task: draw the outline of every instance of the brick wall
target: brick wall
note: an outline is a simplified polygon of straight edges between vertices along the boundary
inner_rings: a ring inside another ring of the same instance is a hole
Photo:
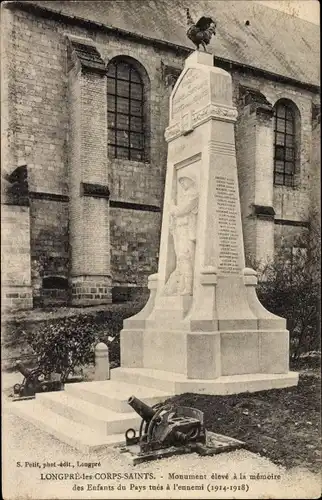
[[[11,106],[10,101],[10,92],[12,88],[12,82],[9,86],[9,74],[12,70],[12,48],[9,42],[11,36],[12,24],[12,13],[6,9],[2,9],[1,16],[1,93],[0,97],[1,101],[1,161],[2,169],[6,169],[9,170],[9,165],[15,164],[10,156],[11,150],[9,146],[10,142],[10,136],[12,135],[11,126],[9,119],[9,110]],[[1,194],[3,194],[3,185],[1,185]]]
[[[256,115],[250,113],[250,106],[240,109],[239,114],[235,137],[236,142],[239,190],[240,196],[242,223],[246,264],[250,265],[252,256],[256,255],[256,221],[252,218],[248,218],[251,211],[251,206],[255,199],[255,182],[256,138]]]
[[[111,35],[87,33],[85,29],[56,23],[49,20],[37,18],[31,14],[15,10],[6,13],[11,20],[7,27],[9,34],[6,41],[6,54],[10,54],[11,64],[8,74],[9,85],[12,90],[10,97],[10,114],[8,120],[11,137],[8,151],[12,156],[14,164],[23,160],[28,164],[29,186],[31,191],[73,196],[68,186],[68,146],[72,133],[69,121],[78,120],[79,116],[70,115],[71,108],[68,103],[67,45],[64,33],[70,33],[74,35],[94,38],[96,45],[106,62],[118,55],[124,55],[136,59],[145,69],[149,78],[150,120],[149,126],[150,136],[150,161],[146,163],[108,160],[109,184],[112,200],[122,201],[161,206],[163,198],[163,183],[166,161],[166,150],[163,133],[168,121],[168,103],[169,89],[163,81],[161,63],[181,67],[183,60],[175,56],[136,43],[121,41]],[[56,218],[57,210],[52,213],[46,208],[50,203],[41,202],[44,211],[38,210],[38,201],[33,208],[32,226],[32,254],[33,276],[37,276],[42,263],[38,261],[45,248],[55,248],[56,255],[55,262],[65,261],[66,254],[62,244],[59,250],[54,240],[64,239],[65,229],[68,224],[68,213],[65,203],[61,202],[60,215],[60,226],[53,228],[51,217]],[[40,228],[46,224],[48,218],[47,242],[39,240]],[[141,212],[141,220],[155,221],[159,218],[153,213]],[[155,237],[151,250],[151,260],[158,250],[159,240]],[[128,210],[114,209],[118,216],[128,218]],[[131,274],[140,273],[140,268],[133,260]],[[149,224],[144,224],[146,231],[145,240],[151,241]],[[123,278],[118,271],[118,281],[125,282],[128,271],[124,271]],[[95,156],[95,148],[89,140],[88,147]],[[87,168],[91,170],[92,164],[89,153]],[[32,278],[36,288],[35,294],[40,295],[36,284],[37,278]],[[85,120],[95,119],[93,115],[87,114]],[[72,215],[71,225],[78,224]],[[155,231],[159,231],[159,224],[156,222]],[[113,248],[118,246],[118,242],[112,242]],[[58,265],[56,273],[61,273]]]
[[[150,111],[149,132],[149,161],[140,163],[107,159],[108,183],[111,193],[111,200],[158,206],[162,205],[167,150],[163,135],[168,122],[168,104],[170,89],[163,74],[163,65],[183,68],[183,56],[148,45],[119,38],[110,33],[87,31],[85,27],[70,26],[16,10],[5,13],[5,29],[7,33],[3,55],[8,77],[8,93],[2,93],[3,102],[10,101],[10,106],[5,107],[5,138],[6,142],[5,157],[8,167],[24,160],[28,166],[30,191],[75,196],[68,186],[68,173],[69,169],[68,150],[72,132],[69,128],[69,120],[79,120],[79,115],[72,116],[68,94],[67,48],[65,33],[92,38],[105,62],[110,61],[113,57],[123,55],[133,58],[146,70]],[[160,216],[153,212],[141,212],[118,208],[112,208],[111,213],[112,272],[114,283],[127,283],[138,275],[138,282],[145,282],[147,273],[154,272],[159,243]],[[312,96],[309,91],[288,87],[279,82],[274,83],[262,78],[255,78],[234,72],[233,77],[235,103],[238,104],[239,84],[259,89],[273,105],[281,97],[291,99],[297,106],[301,115],[301,162],[300,183],[296,189],[281,187],[274,188],[274,207],[278,217],[301,220],[306,217],[310,198],[309,183],[310,168],[309,163],[312,130],[311,117],[311,106]],[[32,219],[32,246],[36,245],[34,237],[48,218],[51,230],[47,232],[48,246],[56,252],[55,262],[66,262],[67,255],[63,245],[56,247],[55,238],[64,240],[68,223],[68,213],[65,203],[56,201],[54,216],[42,201],[42,209],[36,204],[31,209],[35,215]],[[248,202],[244,187],[249,184],[247,164],[252,147],[250,134],[247,145],[238,138],[238,124],[236,130],[238,159],[244,156],[244,168],[239,160],[242,213]],[[126,233],[130,247],[137,253],[136,227],[140,227],[140,239],[147,241],[143,263],[133,253],[126,268],[118,269],[118,259],[125,261],[129,255],[122,241]],[[33,247],[33,274],[39,264],[40,247],[46,244],[44,239],[36,251]],[[122,219],[128,229],[121,230],[117,227]],[[247,241],[247,232],[256,231],[250,224],[244,236]],[[95,156],[95,149],[89,141],[88,145]],[[71,224],[77,224],[76,219],[71,216]],[[55,272],[62,272],[58,264]],[[51,217],[57,220],[52,226]],[[87,165],[91,170],[91,161]]]
[[[127,284],[142,287],[147,285],[147,276],[158,271],[157,270],[159,243],[159,237],[161,221],[161,215],[158,213],[124,209],[120,210],[116,209],[111,209],[111,220],[110,224],[111,238],[111,266],[114,286],[123,286]]]
[[[1,205],[1,264],[2,274],[1,278],[2,290],[2,302],[1,307],[6,310],[19,308],[20,309],[27,309],[32,307],[31,278],[30,259],[30,222],[29,207],[9,205]]]
[[[248,166],[252,164],[251,156],[254,149],[252,129],[253,124],[249,123],[249,137],[243,128],[245,126],[243,106],[240,101],[240,85],[257,90],[262,93],[273,107],[280,98],[288,99],[294,103],[298,109],[300,116],[300,138],[299,165],[300,169],[295,187],[279,186],[274,186],[273,197],[273,207],[275,211],[275,218],[290,221],[307,221],[309,216],[311,193],[311,170],[310,159],[312,143],[312,104],[316,99],[316,95],[307,90],[285,85],[281,82],[272,82],[262,78],[257,78],[235,72],[232,74],[233,80],[233,100],[239,111],[239,117],[236,126],[236,142],[238,170],[242,208],[242,214],[246,215],[248,194],[251,190],[252,181]],[[275,225],[275,250],[280,246],[281,234],[287,234],[291,238],[301,232],[304,228]],[[248,221],[248,228],[244,229],[245,247],[245,254],[252,252],[254,223]],[[269,150],[261,151],[261,161],[265,163],[265,154],[269,154]],[[271,162],[271,158],[267,158],[267,162]]]
[[[32,17],[16,10],[13,15],[12,30],[9,44],[12,56],[12,64],[9,76],[11,90],[10,101],[10,114],[11,148],[16,165],[20,160],[25,159],[28,166],[29,184],[30,190],[44,191],[52,193],[67,193],[67,174],[66,151],[68,116],[68,110],[66,104],[66,47],[60,41],[55,30],[44,20],[35,21]]]
[[[44,295],[48,304],[48,298],[52,296],[54,304],[58,292],[51,292],[43,290],[43,278],[53,276],[60,277],[68,279],[69,273],[69,243],[68,220],[68,203],[63,203],[58,201],[38,199],[32,199],[30,204],[31,230],[31,252],[32,282],[34,302],[35,305],[43,305]],[[62,292],[64,297],[67,299],[67,292]]]
[[[316,223],[320,226],[319,220],[320,222],[321,190],[321,148],[320,139],[321,135],[320,124],[320,120],[315,122],[313,126],[312,139],[312,146],[311,159],[312,169],[310,174],[311,188],[311,203],[312,215]]]

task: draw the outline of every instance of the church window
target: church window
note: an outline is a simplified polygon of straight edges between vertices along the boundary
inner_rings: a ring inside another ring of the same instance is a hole
[[[296,162],[295,139],[295,116],[292,108],[288,103],[282,102],[278,102],[275,107],[274,126],[274,132],[275,140],[274,147],[275,151],[274,160],[274,184],[277,185],[294,186],[295,162]]]
[[[134,66],[127,61],[117,59],[108,64],[107,81],[108,113],[108,143],[110,156],[116,158],[121,158],[134,161],[145,161],[144,107],[145,96],[143,81],[140,74]]]

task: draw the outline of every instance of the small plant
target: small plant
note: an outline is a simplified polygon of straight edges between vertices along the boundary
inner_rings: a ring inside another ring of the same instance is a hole
[[[79,317],[66,318],[62,321],[48,323],[39,330],[36,335],[32,332],[25,333],[26,340],[37,356],[39,368],[48,375],[55,372],[60,374],[62,383],[66,382],[69,375],[75,373],[75,368],[81,368],[86,365],[94,362],[94,349],[97,342],[97,338],[90,318],[84,316],[79,319]]]

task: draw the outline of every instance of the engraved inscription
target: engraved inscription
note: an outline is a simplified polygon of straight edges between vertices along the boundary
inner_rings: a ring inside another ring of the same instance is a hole
[[[227,75],[220,75],[212,73],[211,76],[212,86],[211,84],[212,90],[211,92],[212,96],[212,102],[218,102],[226,104],[231,104],[231,87],[227,83]]]
[[[208,79],[204,73],[200,72],[200,70],[189,69],[184,76],[175,93],[172,100],[172,120],[179,117],[192,107],[195,109],[196,106],[206,104],[209,93],[209,84]]]
[[[216,196],[217,206],[216,210],[217,214],[217,230],[219,245],[219,258],[218,271],[222,274],[238,274],[241,269],[239,263],[238,235],[237,226],[237,211],[236,209],[237,197],[235,181],[229,178],[221,176],[216,176]]]
[[[209,153],[216,153],[228,156],[232,156],[235,157],[235,145],[231,143],[224,142],[218,141],[210,141],[208,147]]]

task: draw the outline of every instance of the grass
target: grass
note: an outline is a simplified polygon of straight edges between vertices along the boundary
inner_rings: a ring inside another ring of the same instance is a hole
[[[218,396],[187,394],[176,396],[168,400],[178,405],[191,406],[199,409],[204,412],[205,425],[208,430],[235,438],[245,442],[249,450],[268,458],[274,463],[288,469],[294,467],[303,467],[315,473],[319,473],[321,469],[320,404],[320,377],[319,370],[315,369],[309,373],[302,373],[297,387],[224,396]]]

